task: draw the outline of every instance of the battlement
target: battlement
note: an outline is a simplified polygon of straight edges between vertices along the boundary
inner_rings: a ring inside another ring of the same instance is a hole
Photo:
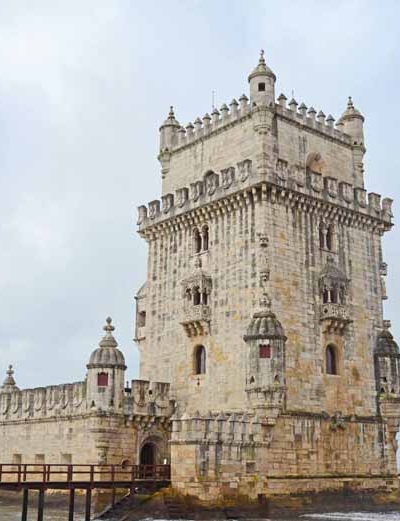
[[[205,173],[202,180],[197,181],[186,187],[182,187],[176,190],[175,194],[169,193],[162,196],[161,200],[156,200],[149,202],[147,207],[143,205],[138,208],[138,219],[139,231],[143,231],[148,227],[178,216],[224,198],[230,196],[262,182],[262,179],[255,170],[249,158],[234,165],[229,165],[218,173],[210,171]],[[392,199],[388,198],[381,199],[381,195],[374,193],[369,193],[364,189],[330,176],[325,176],[298,164],[288,164],[286,160],[278,159],[276,163],[275,171],[270,174],[267,180],[272,187],[278,187],[286,193],[295,193],[307,196],[351,210],[383,221],[390,226],[392,221]]]
[[[0,394],[0,422],[33,419],[79,415],[83,413],[87,410],[86,396],[86,382],[75,382],[75,383],[21,390],[16,390],[12,392]]]
[[[209,412],[208,414],[203,415],[198,412],[190,414],[186,412],[181,416],[175,415],[171,418],[172,422],[172,432],[171,441],[172,443],[181,441],[202,442],[250,443],[262,443],[264,439],[262,420],[256,414],[236,413],[227,413],[221,412],[217,414]]]
[[[170,398],[170,384],[162,382],[151,382],[147,380],[132,380],[130,391],[125,393],[124,404],[124,414],[130,416],[145,416],[168,417],[172,415],[173,411],[173,404]]]
[[[38,419],[75,416],[93,411],[87,400],[87,385],[84,381],[75,383],[21,390],[18,389],[9,393],[0,394],[0,421],[13,421],[31,419]],[[169,394],[170,384],[161,382],[151,382],[144,380],[132,380],[131,387],[125,390],[123,402],[123,413],[128,416],[144,415],[169,416],[173,413],[173,407]]]
[[[206,113],[203,118],[197,117],[194,121],[194,125],[191,121],[185,127],[178,124],[177,131],[172,137],[168,147],[168,152],[172,153],[223,131],[240,122],[245,118],[251,118],[253,113],[259,109],[257,105],[251,106],[247,97],[244,93],[238,101],[234,98],[228,105],[223,103],[219,111],[215,106],[210,114]],[[322,133],[326,137],[335,139],[349,146],[353,145],[351,137],[343,131],[343,124],[340,120],[334,125],[335,120],[331,114],[326,117],[322,111],[317,112],[313,107],[308,108],[304,103],[299,104],[293,99],[286,105],[287,98],[282,93],[272,109],[277,115],[297,124],[312,132]],[[159,153],[162,154],[163,148]]]
[[[284,94],[280,94],[275,107],[276,113],[282,117],[301,125],[306,130],[314,132],[319,132],[323,134],[327,137],[336,139],[349,146],[353,145],[351,137],[343,131],[343,123],[340,119],[336,124],[335,129],[335,118],[330,114],[326,117],[322,110],[318,112],[311,106],[309,109],[303,102],[299,105],[293,97],[287,106],[286,101],[288,100]]]

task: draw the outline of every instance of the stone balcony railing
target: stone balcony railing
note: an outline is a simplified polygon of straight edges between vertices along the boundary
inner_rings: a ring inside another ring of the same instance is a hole
[[[184,321],[195,321],[199,320],[210,321],[211,317],[210,307],[207,305],[198,304],[200,305],[192,305],[185,309],[184,316]]]
[[[184,327],[186,332],[189,337],[207,334],[209,331],[209,323],[211,319],[211,311],[209,305],[198,304],[200,305],[191,305],[184,310],[184,314],[183,319],[181,323]]]
[[[332,303],[325,303],[320,306],[320,322],[327,322],[327,330],[343,330],[352,320],[350,316],[350,311],[348,306],[344,304]]]

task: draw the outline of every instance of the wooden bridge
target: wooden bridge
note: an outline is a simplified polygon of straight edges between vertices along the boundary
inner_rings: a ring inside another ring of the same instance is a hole
[[[68,521],[73,521],[75,508],[75,490],[80,489],[86,491],[85,511],[85,521],[90,521],[91,511],[92,489],[110,489],[112,494],[112,504],[115,503],[115,489],[130,489],[132,495],[138,489],[154,490],[170,485],[170,465],[100,465],[44,464],[0,464],[0,490],[23,491],[22,510],[21,521],[27,521],[28,509],[29,490],[38,490],[38,521],[43,521],[45,502],[45,490],[69,490],[69,508]]]

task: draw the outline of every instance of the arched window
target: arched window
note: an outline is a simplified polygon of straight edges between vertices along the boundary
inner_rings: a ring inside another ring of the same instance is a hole
[[[337,356],[336,347],[333,345],[328,345],[326,348],[326,373],[332,375],[336,375],[338,374],[337,369]]]
[[[107,387],[108,385],[108,374],[104,372],[100,372],[102,373],[98,373],[97,383],[99,387]]]
[[[205,374],[206,370],[206,352],[204,346],[200,345],[195,348],[194,359],[194,370],[195,374]]]
[[[193,291],[193,305],[200,305],[201,303],[201,297],[200,292],[198,287],[195,287]]]
[[[146,311],[140,311],[138,314],[138,327],[144,327],[146,324]]]
[[[196,228],[193,233],[193,241],[194,253],[200,253],[202,248],[202,238],[200,233],[198,229]]]
[[[204,290],[202,294],[202,304],[204,305],[208,305],[208,295],[206,291]]]
[[[202,230],[202,240],[203,238],[202,247],[203,251],[208,251],[209,247],[209,230],[208,226],[204,226]]]

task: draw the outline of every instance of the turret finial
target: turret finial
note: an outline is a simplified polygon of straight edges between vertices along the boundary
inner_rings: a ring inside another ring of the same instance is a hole
[[[349,95],[347,105],[348,109],[354,109],[354,105],[352,99],[351,95],[350,97]]]
[[[260,299],[259,303],[261,308],[264,308],[271,309],[271,304],[272,306],[271,300],[268,294],[267,293],[263,293],[261,298]]]
[[[15,381],[13,376],[14,374],[13,366],[10,364],[7,371],[6,372],[7,375],[4,381],[2,386],[0,386],[0,394],[6,392],[10,392],[16,390],[18,390],[18,388]]]
[[[106,324],[103,328],[103,330],[107,332],[111,332],[115,330],[115,327],[111,324],[112,320],[112,318],[111,317],[107,317],[106,320]]]
[[[261,48],[260,53],[259,63],[264,64],[265,64],[264,51],[264,49],[262,49]]]

